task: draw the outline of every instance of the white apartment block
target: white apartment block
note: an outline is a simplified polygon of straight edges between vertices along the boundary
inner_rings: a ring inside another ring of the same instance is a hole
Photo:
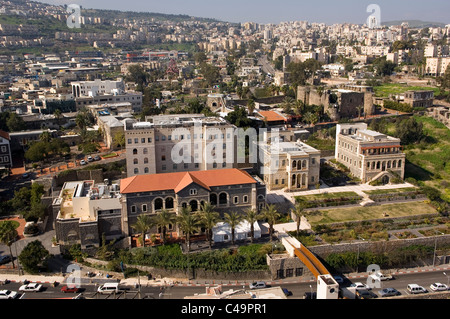
[[[146,122],[135,122],[127,120],[125,124],[126,157],[127,161],[127,176],[131,177],[137,175],[218,169],[234,168],[235,158],[234,134],[236,127],[230,124],[222,118],[216,117],[206,117],[202,115],[159,115],[161,116],[148,117]]]
[[[447,68],[450,64],[450,56],[446,56],[448,57],[428,57],[426,60],[426,75],[435,76],[443,76]]]
[[[91,97],[99,95],[118,94],[123,94],[125,90],[125,85],[123,80],[124,79],[120,78],[116,81],[96,79],[93,81],[80,81],[71,83],[72,89],[72,93],[74,97],[83,97],[87,96]]]

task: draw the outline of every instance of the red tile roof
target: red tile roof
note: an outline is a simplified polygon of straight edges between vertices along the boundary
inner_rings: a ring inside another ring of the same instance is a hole
[[[219,170],[213,170],[189,172],[184,172],[144,175],[140,175],[120,180],[120,192],[124,194],[158,191],[173,190],[177,193],[194,183],[208,190],[212,187],[245,184],[256,184],[256,180],[243,170],[235,169],[223,169]]]
[[[259,111],[258,113],[265,118],[266,121],[271,122],[285,121],[288,119],[275,111]]]
[[[2,130],[0,130],[0,136],[8,140],[10,140],[10,136],[9,133],[6,132]]]

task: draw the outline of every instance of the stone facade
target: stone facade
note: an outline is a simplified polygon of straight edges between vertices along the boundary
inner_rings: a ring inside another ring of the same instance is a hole
[[[280,255],[273,255],[267,256],[267,263],[268,263],[272,278],[270,279],[275,280],[289,278],[293,277],[314,278],[314,276],[308,268],[301,262],[299,258],[295,257],[291,257],[287,254]]]
[[[404,172],[406,155],[402,152],[402,148],[400,144],[400,139],[395,138],[373,131],[367,130],[367,124],[363,123],[357,123],[353,124],[338,124],[337,129],[335,159],[349,168],[352,175],[358,178],[365,183],[375,180],[379,180],[386,184],[393,178],[397,177],[403,179],[404,177]]]
[[[174,116],[158,116],[147,118],[148,122],[138,123],[127,121],[125,127],[126,156],[127,160],[127,177],[138,175],[162,173],[230,168],[234,168],[234,139],[235,127],[221,118],[208,118],[201,115],[178,115]],[[178,155],[183,156],[178,161]]]
[[[320,151],[315,149],[304,143],[300,142],[281,142],[277,143],[274,141],[266,141],[259,143],[260,155],[258,169],[260,175],[269,190],[283,189],[290,191],[307,190],[310,186],[314,186],[319,182],[320,166]]]

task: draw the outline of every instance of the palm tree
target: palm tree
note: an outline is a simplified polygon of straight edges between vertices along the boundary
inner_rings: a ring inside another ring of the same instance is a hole
[[[206,235],[209,245],[210,250],[212,247],[212,230],[217,223],[220,219],[220,215],[215,210],[214,212],[215,206],[208,202],[202,205],[200,210],[197,214],[202,225],[206,230]]]
[[[164,246],[166,243],[166,234],[168,226],[175,223],[176,219],[175,215],[169,212],[168,210],[164,209],[158,214],[154,217],[153,221],[154,225],[161,228],[161,236]]]
[[[297,203],[296,203],[295,207],[292,210],[292,214],[295,215],[296,219],[297,233],[297,237],[299,234],[301,220],[302,215],[303,216],[305,208],[305,204],[301,202]]]
[[[270,240],[272,243],[273,227],[273,226],[277,220],[281,215],[280,214],[277,210],[275,205],[271,204],[273,205],[266,205],[266,206],[263,210],[262,214],[267,221],[269,225],[269,230]]]
[[[12,244],[16,238],[17,238],[18,234],[13,222],[7,221],[6,222],[2,222],[0,225],[0,242],[8,246],[10,251],[11,261],[12,259],[13,268],[15,268],[15,266],[11,248]]]
[[[250,224],[251,230],[251,243],[253,243],[254,239],[254,223],[258,221],[260,219],[260,215],[256,210],[252,209],[249,209],[245,211],[245,214],[244,219]]]
[[[241,215],[236,212],[233,212],[229,213],[225,213],[224,216],[224,220],[229,224],[231,228],[232,238],[232,243],[234,246],[235,240],[235,229],[243,219]]]
[[[197,215],[191,213],[191,208],[189,207],[184,207],[181,209],[181,213],[177,216],[177,220],[179,228],[185,233],[186,237],[186,242],[188,253],[190,250],[190,235],[192,234],[199,229],[199,221]]]
[[[145,236],[154,225],[154,224],[150,216],[146,215],[139,215],[137,219],[136,224],[132,225],[131,227],[138,232],[141,233],[142,238],[141,238],[143,246],[144,248],[145,246]]]

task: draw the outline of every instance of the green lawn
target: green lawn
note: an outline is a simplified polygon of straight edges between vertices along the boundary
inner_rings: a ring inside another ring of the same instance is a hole
[[[312,226],[322,224],[353,221],[378,219],[383,218],[383,213],[388,213],[390,218],[403,217],[426,214],[431,214],[436,213],[436,210],[428,204],[424,202],[410,202],[408,203],[386,204],[386,205],[363,207],[340,208],[334,209],[328,209],[317,212],[307,217],[309,222]]]
[[[363,192],[369,195],[378,195],[391,194],[409,192],[413,192],[418,190],[418,189],[410,187],[409,188],[405,188],[389,189],[382,189],[370,191],[365,191]]]
[[[430,137],[431,142],[407,147],[406,153],[407,157],[407,164],[405,170],[405,177],[412,177],[430,186],[440,189],[442,191],[445,200],[450,201],[450,190],[449,186],[450,176],[450,130],[443,124],[429,117],[423,116],[415,116],[417,121],[423,123],[425,134]]]
[[[388,83],[380,86],[376,86],[374,87],[375,95],[378,97],[389,97],[390,94],[400,94],[410,90],[432,90],[435,92],[435,96],[439,94],[439,89],[435,87],[408,86],[404,84],[394,83]]]

